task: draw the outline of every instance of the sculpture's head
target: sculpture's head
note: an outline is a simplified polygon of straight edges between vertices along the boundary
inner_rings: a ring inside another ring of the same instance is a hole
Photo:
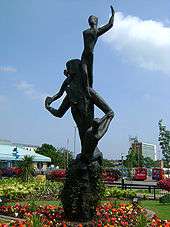
[[[100,125],[101,121],[101,119],[99,118],[94,118],[92,124],[92,128],[93,132],[96,132],[98,129]]]
[[[98,22],[98,18],[96,16],[92,15],[88,18],[88,22],[90,26],[91,27],[95,27],[96,26],[97,28]]]
[[[78,59],[72,59],[70,60],[66,63],[67,73],[68,74],[71,76],[73,76],[77,74],[79,71],[80,73],[81,61]]]

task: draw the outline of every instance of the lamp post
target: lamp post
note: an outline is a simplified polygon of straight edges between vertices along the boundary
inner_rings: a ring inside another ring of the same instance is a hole
[[[68,168],[68,159],[69,145],[69,138],[67,138],[66,145],[66,168]]]
[[[74,126],[74,133],[73,146],[73,154],[74,158],[73,156],[74,160],[76,157],[76,138],[77,128],[78,127]]]
[[[122,185],[122,189],[124,189],[124,182],[123,169],[123,153],[121,153],[121,168],[122,166],[121,170],[121,174],[122,176],[121,181]]]

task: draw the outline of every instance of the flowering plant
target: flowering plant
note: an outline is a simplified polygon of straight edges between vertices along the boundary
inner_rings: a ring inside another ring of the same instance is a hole
[[[170,226],[170,222],[166,221],[162,221],[156,216],[149,220],[148,220],[146,211],[142,207],[131,204],[120,204],[117,209],[112,203],[107,203],[100,206],[96,208],[96,216],[90,223],[90,227],[118,227],[122,226],[126,227],[141,226],[162,227],[166,227]],[[33,212],[29,204],[22,206],[19,203],[14,206],[0,206],[0,214],[6,215],[7,214],[11,216],[18,217],[26,219],[26,222],[14,223],[11,226],[16,227],[18,226],[23,227],[30,227],[35,226],[35,222],[41,222],[41,226],[46,227],[54,227],[52,226],[64,227],[75,226],[80,227],[84,226],[81,223],[77,224],[70,224],[64,220],[64,212],[62,207],[53,206],[49,205],[44,207],[40,206],[35,210]],[[36,218],[37,215],[40,218]],[[9,226],[11,225],[7,225],[5,226]]]
[[[54,170],[50,171],[47,175],[47,179],[52,180],[57,180],[64,179],[66,176],[66,170],[65,169],[61,169],[59,170]]]
[[[157,182],[157,186],[162,189],[169,191],[170,191],[170,178],[166,178],[168,179],[159,180],[161,181]]]

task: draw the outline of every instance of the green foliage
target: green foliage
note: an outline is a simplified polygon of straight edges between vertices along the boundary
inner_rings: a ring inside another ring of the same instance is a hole
[[[51,158],[51,163],[55,165],[60,167],[62,169],[66,168],[68,164],[69,164],[72,159],[72,153],[68,150],[64,148],[58,148],[56,149],[53,145],[47,144],[42,144],[42,146],[38,148],[37,147],[36,153],[38,153],[40,154],[48,157]]]
[[[35,186],[36,188],[35,182],[32,181],[28,182],[24,182],[14,178],[10,178],[8,179],[4,179],[0,181],[0,196],[2,196],[8,199],[24,198],[28,195],[33,193],[35,190]]]
[[[107,187],[105,191],[105,197],[120,198],[132,198],[136,197],[136,192],[133,190],[128,189],[126,190],[120,189],[116,187]]]
[[[29,202],[30,210],[34,212],[34,210],[35,212],[37,208],[37,204],[35,200],[30,200]]]
[[[143,200],[142,202],[141,200],[141,205],[146,208],[154,212],[160,219],[165,220],[170,220],[170,204],[160,204],[159,201],[153,200]]]
[[[166,204],[170,204],[170,194],[169,193],[167,194],[163,195],[165,196],[160,197],[159,202],[164,204],[168,203]]]
[[[141,168],[144,164],[144,158],[140,152],[138,155],[138,152],[134,150],[131,148],[130,148],[127,156],[126,157],[126,161],[125,159],[124,164],[128,169],[132,169],[132,168],[140,166]]]
[[[168,163],[170,160],[170,131],[166,129],[166,126],[162,124],[163,120],[160,120],[158,124],[159,126],[159,138],[160,144],[162,151],[163,155],[165,158]]]
[[[144,165],[146,168],[150,168],[155,166],[156,162],[152,159],[150,157],[146,157],[145,159],[144,157]]]
[[[99,178],[97,182],[97,190],[98,190],[100,194],[99,197],[101,198],[105,196],[105,193],[106,187],[103,181]]]
[[[32,215],[30,222],[31,222],[31,227],[43,227],[43,225],[41,221],[41,217],[37,215]]]
[[[33,164],[33,157],[31,156],[26,156],[28,155],[24,156],[21,162],[20,161],[20,166],[22,169],[22,174],[21,176],[23,181],[27,181],[28,182],[33,176],[34,171]]]
[[[8,179],[4,179],[0,181],[0,196],[2,196],[7,199],[14,200],[20,200],[25,199],[33,201],[36,199],[40,200],[41,199],[54,199],[58,198],[58,196],[62,183],[57,182],[45,181],[42,182],[32,179],[32,181],[27,182],[21,181],[15,178],[10,178]]]
[[[148,219],[147,219],[145,214],[142,213],[138,215],[137,222],[135,226],[138,227],[146,227],[151,225],[147,225],[151,223],[148,223]]]
[[[104,159],[103,158],[102,165],[103,168],[113,167],[113,161],[112,160]]]

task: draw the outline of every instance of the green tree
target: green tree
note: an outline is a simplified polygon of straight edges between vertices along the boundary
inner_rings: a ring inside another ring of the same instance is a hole
[[[142,167],[144,164],[144,158],[142,154],[136,150],[134,150],[130,147],[128,154],[126,157],[126,159],[124,161],[124,165],[127,169],[128,173],[128,176],[131,180],[132,176],[132,169],[136,167]]]
[[[124,164],[126,167],[131,169],[135,167],[140,167],[138,166],[142,167],[144,164],[144,158],[142,154],[141,155],[141,151],[139,154],[136,150],[134,150],[131,148],[130,148],[127,156],[126,157],[125,162],[124,160]]]
[[[42,144],[42,146],[38,148],[37,147],[36,153],[46,156],[50,158],[51,158],[51,164],[53,164],[60,167],[61,168],[66,168],[69,163],[72,158],[72,153],[68,150],[64,148],[58,148],[56,149],[53,145],[47,144]]]
[[[22,171],[22,179],[25,181],[29,181],[33,176],[34,171],[33,162],[33,157],[31,156],[27,156],[27,155],[23,157],[22,161],[20,161],[19,165],[22,169],[23,173]]]
[[[155,167],[156,163],[154,160],[149,157],[145,157],[147,158],[144,158],[143,163],[144,161],[144,166],[148,168]]]
[[[169,163],[170,161],[170,131],[166,129],[166,127],[167,126],[163,125],[163,120],[161,119],[158,124],[159,126],[159,138],[160,146],[162,150],[162,153],[167,163]]]
[[[103,158],[102,165],[103,168],[108,168],[112,167],[113,169],[114,165],[114,162],[112,160],[104,159]]]

